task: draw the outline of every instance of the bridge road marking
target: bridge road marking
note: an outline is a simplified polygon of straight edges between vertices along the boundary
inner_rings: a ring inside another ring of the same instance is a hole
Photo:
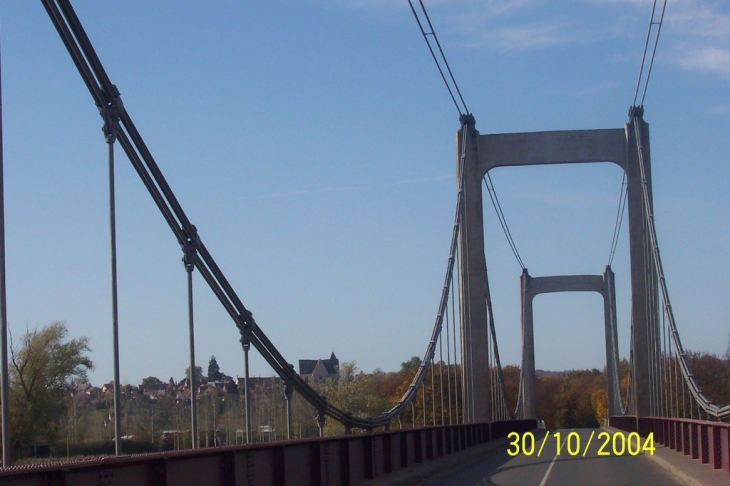
[[[553,467],[558,457],[559,457],[557,453],[556,453],[555,457],[554,457],[549,466],[539,485],[540,486],[545,486],[546,482]],[[560,450],[564,447],[568,437],[566,434],[566,438],[565,438],[560,446]],[[575,429],[571,429],[571,433],[573,430]]]

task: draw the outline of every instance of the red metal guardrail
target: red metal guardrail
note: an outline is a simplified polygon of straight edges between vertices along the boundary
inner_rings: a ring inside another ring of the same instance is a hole
[[[0,470],[0,484],[23,486],[88,486],[92,485],[199,486],[269,485],[274,486],[299,485],[352,485],[479,445],[507,435],[511,431],[521,432],[536,429],[536,420],[522,420],[484,424],[467,424],[429,427],[343,436],[171,452],[99,458],[87,460],[51,463],[35,466],[16,466]]]
[[[622,417],[609,417],[609,426],[629,432],[638,432],[640,436],[647,437],[650,433],[654,433],[654,441],[691,457],[711,466],[715,469],[722,469],[730,475],[730,423],[716,422],[676,418],[654,417],[646,417],[638,418],[630,416]]]

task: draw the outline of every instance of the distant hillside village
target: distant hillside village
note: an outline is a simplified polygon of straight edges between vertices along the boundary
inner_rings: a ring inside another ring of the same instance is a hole
[[[136,396],[154,400],[171,397],[178,403],[190,400],[191,391],[188,377],[176,382],[172,377],[166,383],[152,376],[144,379],[140,385],[122,385],[121,392],[125,397]],[[209,376],[203,376],[199,367],[198,372],[199,382],[197,386],[196,396],[201,397],[212,395],[221,397],[228,393],[234,393],[243,394],[244,377],[238,377],[234,378],[219,372],[217,363],[213,355],[209,368]],[[333,352],[329,359],[305,360],[299,360],[299,375],[308,382],[320,384],[329,379],[336,381],[339,377],[339,360]],[[99,387],[76,379],[73,390],[74,402],[78,405],[90,405],[100,402],[108,402],[113,399],[114,387],[113,381]],[[283,390],[283,380],[277,376],[271,377],[249,377],[248,382],[249,392],[270,392],[279,389]],[[210,374],[210,367],[215,371]]]
[[[60,399],[53,410],[55,416],[49,419],[46,431],[17,444],[14,452],[17,457],[82,456],[112,453],[114,428],[113,423],[114,381],[98,386],[78,377],[72,382],[71,393]],[[188,376],[178,382],[173,378],[163,381],[154,376],[147,376],[139,385],[122,384],[120,388],[120,425],[125,452],[137,453],[190,448],[193,441],[190,428],[191,388]],[[242,443],[246,440],[244,377],[230,377],[220,371],[216,358],[212,355],[205,375],[201,366],[196,366],[195,400],[198,419],[198,445],[202,447]],[[251,400],[250,408],[254,442],[284,439],[287,433],[287,417],[284,382],[279,376],[269,377],[248,377],[248,389]],[[307,359],[299,361],[299,376],[314,386],[329,386],[339,382],[340,360],[332,353],[328,359]],[[292,434],[298,438],[317,436],[318,430],[314,415],[306,401],[293,397],[291,412],[293,423]]]

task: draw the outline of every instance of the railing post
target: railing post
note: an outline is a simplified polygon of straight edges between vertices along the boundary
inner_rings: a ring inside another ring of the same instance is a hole
[[[699,438],[700,430],[700,423],[690,423],[691,445],[691,455],[692,459],[699,459],[699,446],[700,442]]]
[[[351,482],[350,457],[349,450],[350,452],[350,443],[349,439],[343,439],[339,441],[340,472],[340,481],[343,486],[349,486]]]
[[[705,464],[709,463],[710,459],[709,448],[708,424],[700,424],[700,434],[699,438],[700,454],[701,463]]]
[[[285,465],[285,455],[283,446],[275,446],[271,452],[271,464],[272,484],[275,486],[286,486]]]
[[[423,460],[422,437],[422,432],[419,428],[413,431],[414,435],[413,437],[414,451],[414,462],[419,465]]]
[[[720,467],[726,472],[730,475],[730,427],[724,427],[720,430],[719,437],[719,441],[718,453],[717,455],[719,459]]]
[[[383,471],[386,475],[393,471],[393,453],[392,440],[393,434],[387,433],[382,435],[383,462]]]
[[[364,470],[363,475],[366,480],[370,479],[374,479],[374,468],[373,445],[373,436],[369,434],[363,437],[363,448]]]
[[[708,442],[709,464],[714,468],[712,469],[717,469],[721,467],[721,457],[719,457],[720,449],[720,429],[715,425],[717,424],[713,424],[708,427]]]
[[[409,456],[409,446],[413,432],[411,431],[406,431],[400,433],[400,464],[401,468],[406,468],[410,465]]]
[[[308,448],[308,456],[310,472],[310,484],[313,486],[317,486],[322,484],[322,476],[323,476],[321,455],[322,457],[322,448],[327,445],[316,442],[311,442]],[[326,470],[324,474],[327,474]]]
[[[426,460],[433,460],[433,436],[434,430],[430,428],[424,429],[426,434]]]

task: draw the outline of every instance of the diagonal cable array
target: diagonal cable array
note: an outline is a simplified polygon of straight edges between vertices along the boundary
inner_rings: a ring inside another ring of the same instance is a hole
[[[257,349],[276,373],[319,410],[325,410],[334,417],[355,427],[369,428],[373,426],[372,421],[348,417],[346,413],[330,405],[296,373],[256,323],[252,314],[244,305],[209,252],[175,196],[121,101],[118,90],[106,73],[69,1],[65,0],[41,0],[58,32],[100,112],[113,108],[119,118],[118,140],[129,159],[182,248],[194,247],[194,265],[233,320],[242,336],[242,341],[248,341]]]
[[[442,356],[441,334],[445,318],[447,326],[447,355],[449,351],[449,297],[452,302],[452,315],[454,356],[456,360],[456,318],[453,311],[454,295],[453,272],[457,251],[463,193],[463,166],[467,139],[464,125],[470,117],[461,116],[463,136],[461,142],[460,179],[449,256],[444,284],[432,333],[423,359],[410,385],[401,398],[390,410],[376,417],[357,417],[331,404],[304,380],[285,359],[259,326],[232,287],[208,250],[181,206],[125,108],[118,91],[106,72],[71,5],[69,0],[41,0],[50,18],[69,53],[103,118],[115,120],[116,137],[185,254],[184,261],[188,275],[196,268],[234,322],[240,333],[242,346],[247,357],[248,348],[252,345],[272,368],[284,381],[287,390],[295,391],[314,407],[322,424],[325,414],[343,424],[346,429],[355,428],[370,430],[376,427],[389,425],[392,420],[401,418],[409,406],[414,409],[419,386],[423,391],[423,412],[425,425],[426,400],[425,383],[430,367],[432,395],[435,390],[434,363],[437,345]],[[453,382],[456,387],[458,365],[454,365]],[[441,392],[443,401],[443,374],[440,367]],[[431,398],[435,425],[435,398]],[[458,398],[454,395],[454,403],[458,404]],[[442,409],[442,423],[446,420]],[[451,381],[450,370],[446,380]]]
[[[685,386],[689,396],[705,414],[719,420],[730,417],[730,404],[721,406],[712,403],[701,390],[691,370],[687,356],[682,345],[675,319],[668,291],[664,272],[659,250],[649,190],[647,182],[644,139],[642,114],[643,110],[635,107],[632,111],[637,149],[642,181],[643,203],[646,216],[645,223],[649,239],[650,256],[658,282],[662,305],[663,314],[667,329],[665,339],[668,343],[664,358],[668,366],[678,367],[681,374],[684,400]],[[657,408],[663,408],[667,414],[671,414],[671,398],[669,405],[663,403]],[[657,380],[665,381],[664,386],[668,386],[664,376],[657,376]],[[657,374],[663,374],[671,377],[671,374],[658,369]],[[694,413],[693,408],[690,403],[689,410],[690,414]],[[682,406],[683,411],[687,409],[684,402]],[[660,402],[661,397],[657,397]]]
[[[506,397],[506,389],[502,367],[499,352],[498,343],[496,335],[495,322],[490,288],[488,279],[487,278],[486,293],[486,298],[488,317],[488,325],[492,346],[492,353],[490,365],[490,370],[492,373],[491,382],[492,420],[514,420],[519,416],[517,411],[511,413]],[[483,271],[487,272],[486,263]],[[519,405],[519,396],[517,402]]]
[[[650,364],[650,378],[652,382],[650,397],[652,412],[669,416],[688,416],[694,419],[694,404],[698,409],[698,418],[701,411],[719,421],[730,416],[730,405],[719,406],[713,403],[701,390],[690,368],[689,360],[681,342],[670,299],[659,250],[647,177],[647,162],[645,158],[643,108],[663,22],[667,0],[663,1],[659,10],[658,1],[654,0],[646,37],[635,93],[629,115],[633,125],[642,183],[642,193],[645,218],[644,227],[648,237],[647,258],[650,262],[651,274],[646,276],[654,299],[660,298],[650,304],[655,308],[662,307],[662,323],[650,322],[652,336],[648,336],[652,344]],[[609,258],[609,266],[614,255],[627,198],[624,179],[611,252]],[[627,408],[633,407],[632,387],[630,383]],[[629,382],[634,378],[630,372]],[[681,386],[681,405],[679,396]]]

